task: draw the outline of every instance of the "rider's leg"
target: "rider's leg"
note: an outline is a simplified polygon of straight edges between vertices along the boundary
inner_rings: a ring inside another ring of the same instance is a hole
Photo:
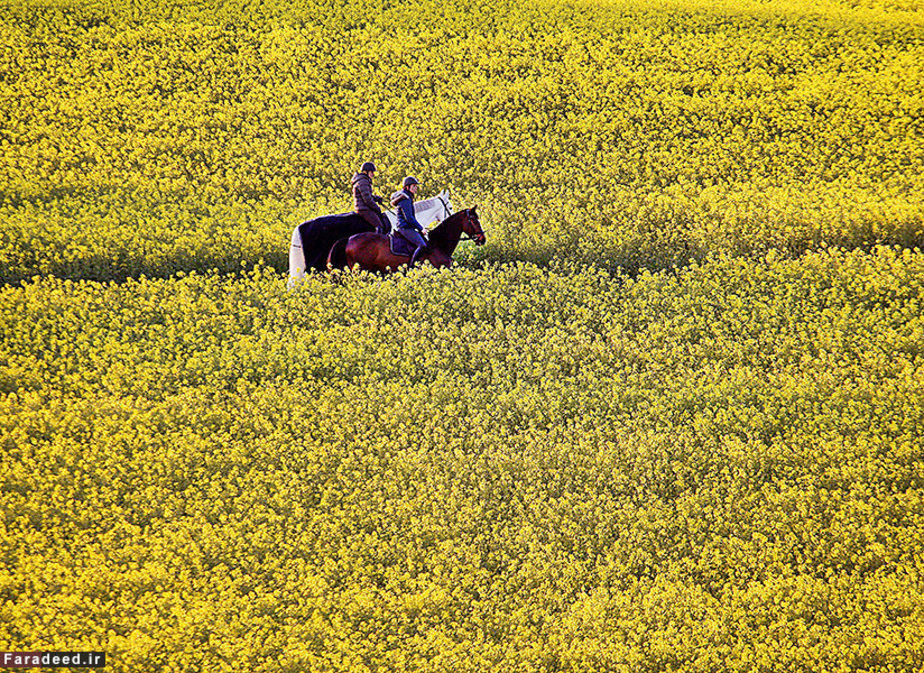
[[[382,224],[378,214],[368,210],[363,210],[359,211],[355,211],[369,224],[373,231],[380,233]]]
[[[416,247],[410,259],[409,266],[413,266],[417,262],[419,258],[429,250],[426,242],[421,233],[413,229],[399,229],[398,232],[402,237]]]
[[[409,262],[409,266],[413,267],[417,263],[421,257],[429,251],[428,247],[425,245],[417,248],[413,253],[411,257]]]

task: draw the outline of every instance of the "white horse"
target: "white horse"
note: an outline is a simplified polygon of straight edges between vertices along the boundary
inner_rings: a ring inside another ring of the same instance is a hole
[[[434,197],[415,202],[414,207],[415,216],[419,223],[425,228],[430,225],[444,220],[453,214],[448,190],[444,189]],[[306,273],[305,256],[303,252],[301,234],[297,225],[293,231],[291,239],[289,257],[289,275],[287,286],[290,290],[296,286]],[[387,210],[385,214],[393,228],[397,225],[397,216],[393,211]]]

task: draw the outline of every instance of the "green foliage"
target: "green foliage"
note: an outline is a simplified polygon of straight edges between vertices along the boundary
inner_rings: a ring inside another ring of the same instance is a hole
[[[450,184],[460,205],[483,204],[490,245],[465,261],[568,259],[630,269],[663,268],[716,253],[798,252],[827,245],[922,244],[922,130],[924,14],[916,1],[844,3],[693,2],[494,3],[264,1],[147,3],[46,1],[4,3],[0,10],[0,281],[16,281],[38,273],[105,280],[207,268],[234,271],[264,262],[283,270],[289,231],[304,218],[349,209],[347,181],[362,159],[375,158],[384,191],[409,172],[421,176],[429,193]]]
[[[201,273],[107,284],[44,279],[0,291],[0,437],[6,471],[0,496],[3,547],[0,649],[81,647],[107,651],[112,671],[162,670],[695,671],[917,671],[924,667],[924,359],[924,253],[881,247],[874,251],[808,253],[802,260],[721,258],[677,272],[614,277],[594,269],[547,270],[523,263],[447,272],[423,271],[384,280],[364,275],[312,276],[298,292],[284,293],[279,275],[265,268],[236,278]]]

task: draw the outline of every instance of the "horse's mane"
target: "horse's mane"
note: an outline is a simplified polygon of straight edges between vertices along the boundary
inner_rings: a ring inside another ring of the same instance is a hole
[[[436,221],[446,218],[446,212],[448,208],[451,215],[451,203],[449,199],[449,193],[447,189],[444,189],[435,196],[427,199],[415,201],[414,207],[415,211],[415,216],[422,226],[426,227]],[[397,222],[397,216],[392,210],[386,210],[386,215],[394,228]]]
[[[429,208],[438,205],[441,207],[445,205],[451,205],[449,202],[449,193],[447,189],[444,189],[433,197],[420,200],[415,203],[415,208],[418,207]]]

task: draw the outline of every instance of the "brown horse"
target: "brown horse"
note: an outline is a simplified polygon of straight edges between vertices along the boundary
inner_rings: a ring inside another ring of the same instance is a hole
[[[406,255],[395,254],[391,248],[389,236],[373,233],[360,233],[336,242],[329,253],[327,265],[331,268],[351,268],[357,265],[363,270],[387,272],[397,270],[400,266],[409,264],[410,252]],[[453,214],[430,231],[428,238],[429,251],[420,257],[420,261],[428,261],[436,268],[451,266],[451,258],[463,233],[478,245],[483,245],[486,240],[475,207]]]

